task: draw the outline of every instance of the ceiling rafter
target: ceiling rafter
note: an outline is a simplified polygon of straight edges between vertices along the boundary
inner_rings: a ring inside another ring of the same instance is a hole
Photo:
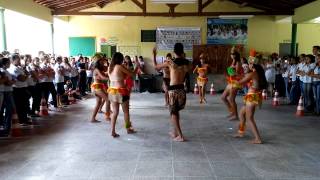
[[[80,3],[78,3],[73,5],[60,8],[56,9],[54,9],[54,13],[56,14],[58,13],[62,13],[73,10],[80,8],[85,6],[94,5],[97,3],[104,1],[102,0],[86,0],[88,1],[84,1]]]

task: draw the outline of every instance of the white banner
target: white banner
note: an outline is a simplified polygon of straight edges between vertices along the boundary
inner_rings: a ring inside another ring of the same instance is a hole
[[[201,33],[200,28],[196,27],[159,27],[156,32],[156,36],[157,46],[159,50],[168,50],[172,51],[175,43],[182,43],[184,46],[184,50],[192,50],[193,45],[200,45],[201,43]]]

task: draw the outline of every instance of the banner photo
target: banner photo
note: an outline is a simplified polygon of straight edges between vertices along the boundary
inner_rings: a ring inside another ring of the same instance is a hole
[[[207,21],[207,44],[247,44],[247,29],[248,31],[247,24],[248,19],[220,19],[208,18]]]
[[[168,50],[172,51],[175,43],[182,43],[184,46],[184,50],[192,50],[193,45],[200,45],[201,43],[201,36],[200,27],[158,27],[156,31],[156,36],[157,46],[159,50]]]

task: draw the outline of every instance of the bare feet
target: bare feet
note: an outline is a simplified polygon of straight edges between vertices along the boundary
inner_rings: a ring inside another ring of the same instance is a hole
[[[236,116],[231,116],[229,119],[229,121],[238,121],[240,119]]]
[[[243,138],[244,136],[244,134],[241,134],[239,133],[233,136],[235,138]]]
[[[136,131],[131,127],[129,128],[127,128],[127,134],[133,134],[138,132]]]
[[[174,139],[175,138],[178,136],[177,134],[173,132],[169,132],[170,137]]]
[[[263,144],[261,139],[255,139],[249,142],[252,144]]]
[[[92,123],[99,123],[102,122],[95,119],[90,121]]]
[[[205,98],[203,99],[203,103],[205,103],[206,105],[207,102]]]
[[[178,137],[173,138],[173,141],[180,142],[184,142],[186,140],[182,137],[180,136],[176,136]]]
[[[116,138],[120,136],[120,135],[116,133],[112,133],[111,136],[114,138]]]

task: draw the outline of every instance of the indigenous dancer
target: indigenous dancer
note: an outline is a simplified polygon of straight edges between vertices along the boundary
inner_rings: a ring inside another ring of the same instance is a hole
[[[185,139],[182,133],[180,126],[180,118],[179,111],[183,109],[184,109],[186,101],[186,93],[184,89],[184,82],[187,71],[188,73],[189,67],[189,61],[187,60],[183,57],[184,51],[183,45],[180,43],[176,43],[174,47],[174,52],[176,56],[176,60],[170,60],[161,64],[156,65],[155,68],[158,70],[168,67],[170,70],[170,75],[169,98],[169,108],[171,117],[171,121],[174,127],[174,131],[170,133],[170,134],[174,141],[182,142],[186,140]],[[154,57],[156,57],[157,51],[155,47],[153,50]]]
[[[132,76],[128,75],[125,79],[124,82],[125,80],[125,85],[126,85],[130,93],[131,93],[132,89],[134,86],[134,81]],[[131,71],[135,70],[134,69],[133,63],[132,62],[130,56],[125,56],[125,59],[123,65],[124,63],[125,67]]]
[[[205,95],[206,93],[206,85],[208,81],[207,75],[208,69],[209,66],[206,63],[207,58],[203,52],[200,56],[200,65],[197,65],[193,72],[193,73],[197,72],[198,73],[197,82],[199,88],[200,100],[200,104],[205,103],[206,103]]]
[[[238,133],[235,137],[239,137],[240,138],[244,136],[246,124],[247,119],[250,123],[251,129],[254,135],[254,139],[250,143],[257,144],[261,144],[262,142],[259,132],[254,119],[254,115],[256,106],[261,106],[262,102],[262,90],[266,88],[267,86],[267,82],[265,77],[265,73],[261,65],[256,64],[255,65],[253,61],[250,61],[250,63],[249,67],[251,71],[250,73],[246,74],[246,76],[237,83],[242,84],[248,83],[249,89],[247,94],[245,95],[244,100],[245,105],[244,105],[240,111],[240,121]]]
[[[111,103],[112,108],[111,123],[111,135],[115,138],[120,136],[115,132],[115,128],[117,117],[119,113],[119,105],[121,104],[123,112],[124,112],[125,124],[125,128],[127,129],[127,133],[130,134],[137,132],[132,128],[131,120],[130,122],[129,107],[130,92],[129,90],[126,86],[124,82],[125,78],[128,76],[132,76],[136,74],[138,70],[139,64],[139,62],[135,62],[138,63],[136,67],[133,72],[126,68],[123,64],[124,58],[122,54],[118,52],[113,55],[113,56],[108,72],[110,80],[110,86],[108,90],[109,99]]]
[[[106,75],[104,71],[105,69],[105,59],[98,55],[97,54],[94,58],[95,64],[93,74],[94,82],[91,86],[92,91],[93,90],[96,97],[96,105],[93,112],[91,120],[92,123],[101,122],[97,120],[96,121],[96,116],[102,103],[102,99],[103,100],[106,102],[108,102],[108,85],[105,83],[104,82],[108,80],[108,76]],[[105,105],[107,106],[107,108],[106,113],[110,112],[110,106]],[[106,120],[111,120],[106,118]]]
[[[161,70],[163,70],[163,89],[165,93],[165,106],[168,106],[169,104],[169,96],[168,92],[170,84],[170,69],[167,67],[165,67]],[[166,60],[163,62],[168,62],[172,60],[172,56],[171,53],[168,53],[166,56]],[[154,58],[153,56],[154,61],[154,65],[157,66],[156,56],[155,56],[156,54],[154,53]]]
[[[233,53],[232,51],[231,57],[233,61],[230,67],[227,68],[228,74],[228,84],[225,89],[223,93],[221,98],[222,100],[226,105],[230,113],[229,117],[231,121],[234,120],[238,120],[238,118],[237,105],[235,100],[238,90],[242,88],[238,83],[235,83],[240,80],[242,75],[243,75],[243,71],[240,59],[240,55],[238,52],[234,51]]]

